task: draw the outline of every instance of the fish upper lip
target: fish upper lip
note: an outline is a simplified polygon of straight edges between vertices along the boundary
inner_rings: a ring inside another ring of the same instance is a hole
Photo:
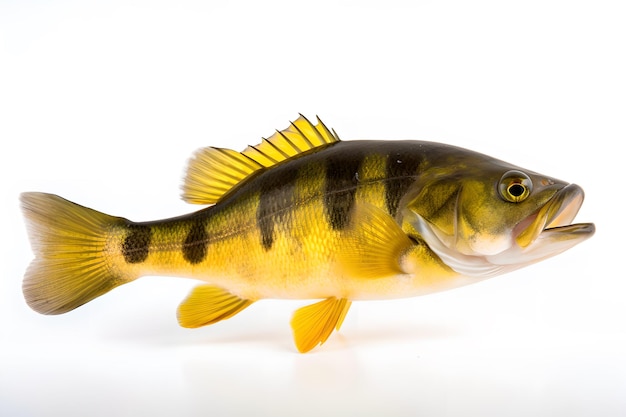
[[[544,232],[551,231],[555,233],[567,234],[592,233],[595,229],[594,225],[590,223],[580,224],[571,224],[582,205],[584,198],[584,192],[577,184],[569,184],[560,190],[545,204],[535,212],[519,223],[516,229],[520,232],[516,234],[515,239],[516,243],[521,247],[526,247],[536,240],[538,236]]]

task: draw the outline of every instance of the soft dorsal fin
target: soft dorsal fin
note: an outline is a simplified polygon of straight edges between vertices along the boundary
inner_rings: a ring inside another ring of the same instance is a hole
[[[213,204],[220,200],[225,194],[254,173],[262,169],[271,167],[281,162],[300,154],[325,145],[339,141],[338,137],[335,132],[328,129],[318,117],[318,124],[314,125],[301,114],[298,119],[291,123],[289,127],[276,133],[256,146],[249,146],[242,152],[238,152],[228,149],[209,147],[198,150],[189,162],[186,177],[183,184],[183,199],[187,202],[195,204]]]
[[[199,149],[190,160],[186,177],[184,181],[182,198],[187,202],[195,204],[214,204],[225,194],[237,184],[255,172],[263,168],[260,164],[240,153],[229,149],[209,147]]]

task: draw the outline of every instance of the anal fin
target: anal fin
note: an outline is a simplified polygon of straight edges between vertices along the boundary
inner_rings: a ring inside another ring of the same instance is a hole
[[[333,297],[321,301],[301,308],[296,311],[292,319],[291,324],[294,334],[294,338],[297,349],[302,353],[308,352],[317,346],[324,343],[335,329],[339,330],[348,311],[351,305],[351,301],[343,298],[340,299]]]
[[[195,328],[216,323],[217,322],[232,317],[253,303],[255,301],[243,299],[221,288],[210,285],[201,285],[194,288],[190,294],[180,305],[177,312],[178,321],[182,327],[191,328]]]

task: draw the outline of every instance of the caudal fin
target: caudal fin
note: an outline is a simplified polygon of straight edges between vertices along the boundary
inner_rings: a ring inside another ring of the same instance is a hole
[[[110,246],[112,231],[124,228],[126,220],[104,214],[68,201],[58,196],[44,193],[23,193],[21,197],[22,210],[26,220],[30,239],[35,258],[27,269],[23,283],[23,292],[27,303],[34,310],[43,314],[61,314],[76,308],[122,284],[134,280],[115,267],[115,251]]]

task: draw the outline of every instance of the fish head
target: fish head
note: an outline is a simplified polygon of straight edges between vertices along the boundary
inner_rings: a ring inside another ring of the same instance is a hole
[[[403,227],[413,230],[450,268],[465,276],[486,278],[508,272],[553,256],[570,248],[592,236],[596,227],[591,223],[571,224],[583,203],[584,195],[581,187],[527,170],[478,154],[472,154],[454,159],[454,163],[441,164],[428,170],[416,180],[403,212]]]

